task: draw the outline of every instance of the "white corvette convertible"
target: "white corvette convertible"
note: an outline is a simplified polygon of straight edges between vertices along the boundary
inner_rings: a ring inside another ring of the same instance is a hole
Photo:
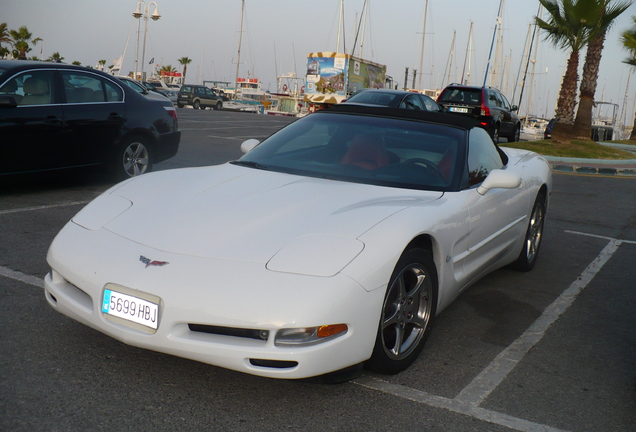
[[[54,309],[125,343],[256,375],[278,378],[308,378],[365,365],[372,370],[390,374],[402,371],[415,360],[425,343],[435,316],[472,283],[493,270],[509,264],[526,272],[536,263],[551,189],[551,170],[545,159],[529,151],[498,148],[476,121],[446,114],[342,105],[301,118],[259,144],[255,139],[242,143],[243,158],[218,166],[171,170],[139,176],[116,185],[82,209],[55,237],[47,257],[51,270],[45,279],[45,298]]]

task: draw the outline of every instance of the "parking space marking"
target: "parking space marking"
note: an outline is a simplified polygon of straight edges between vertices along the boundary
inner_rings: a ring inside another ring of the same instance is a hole
[[[42,279],[36,277],[12,270],[8,268],[0,266],[0,276],[2,276],[25,283],[44,289],[44,284]]]
[[[496,389],[523,358],[543,337],[549,328],[573,303],[579,295],[623,243],[636,244],[634,242],[572,231],[564,231],[569,234],[589,236],[605,239],[608,243],[599,254],[567,289],[544,310],[542,314],[524,333],[505,349],[453,399],[432,395],[422,391],[364,376],[354,381],[358,385],[431,406],[445,409],[523,432],[549,431],[554,432],[562,430],[539,424],[480,407],[481,403]]]
[[[85,201],[78,201],[47,205],[21,208],[5,210],[0,210],[0,215],[15,213],[33,211],[44,210],[54,208],[79,205],[84,205],[88,204],[91,200]]]

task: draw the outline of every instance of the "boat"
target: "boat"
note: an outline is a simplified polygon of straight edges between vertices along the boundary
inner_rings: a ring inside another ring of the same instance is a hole
[[[623,131],[617,123],[617,118],[619,105],[614,103],[602,101],[595,101],[592,122],[592,140],[599,142],[602,142],[623,139]]]

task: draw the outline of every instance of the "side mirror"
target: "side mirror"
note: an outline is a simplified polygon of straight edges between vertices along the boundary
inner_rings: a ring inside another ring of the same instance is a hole
[[[259,144],[260,144],[260,141],[256,139],[248,139],[241,144],[240,148],[243,153],[246,154]]]
[[[0,107],[5,108],[13,108],[17,107],[17,103],[14,97],[12,96],[6,95],[2,95],[4,96],[0,96]]]
[[[518,111],[518,106],[516,105],[512,105],[511,110],[512,111]]]
[[[516,173],[505,170],[497,169],[491,171],[487,177],[477,189],[477,192],[481,195],[485,195],[490,189],[497,188],[513,189],[518,187],[521,183],[521,177]]]

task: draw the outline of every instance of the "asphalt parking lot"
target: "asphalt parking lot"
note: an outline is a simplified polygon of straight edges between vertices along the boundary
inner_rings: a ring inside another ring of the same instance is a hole
[[[636,270],[636,178],[556,173],[540,258],[534,270],[526,274],[503,269],[491,274],[466,291],[438,317],[432,334],[419,359],[407,371],[391,377],[367,373],[351,382],[335,385],[265,379],[124,345],[53,311],[45,301],[41,282],[47,272],[46,251],[55,234],[84,205],[112,184],[109,180],[90,173],[71,173],[18,180],[4,185],[0,193],[0,425],[2,431],[457,431],[629,431],[636,425]],[[179,155],[156,166],[157,170],[222,163],[240,156],[239,144],[247,138],[263,138],[293,120],[287,118],[218,111],[178,110],[183,136]]]

